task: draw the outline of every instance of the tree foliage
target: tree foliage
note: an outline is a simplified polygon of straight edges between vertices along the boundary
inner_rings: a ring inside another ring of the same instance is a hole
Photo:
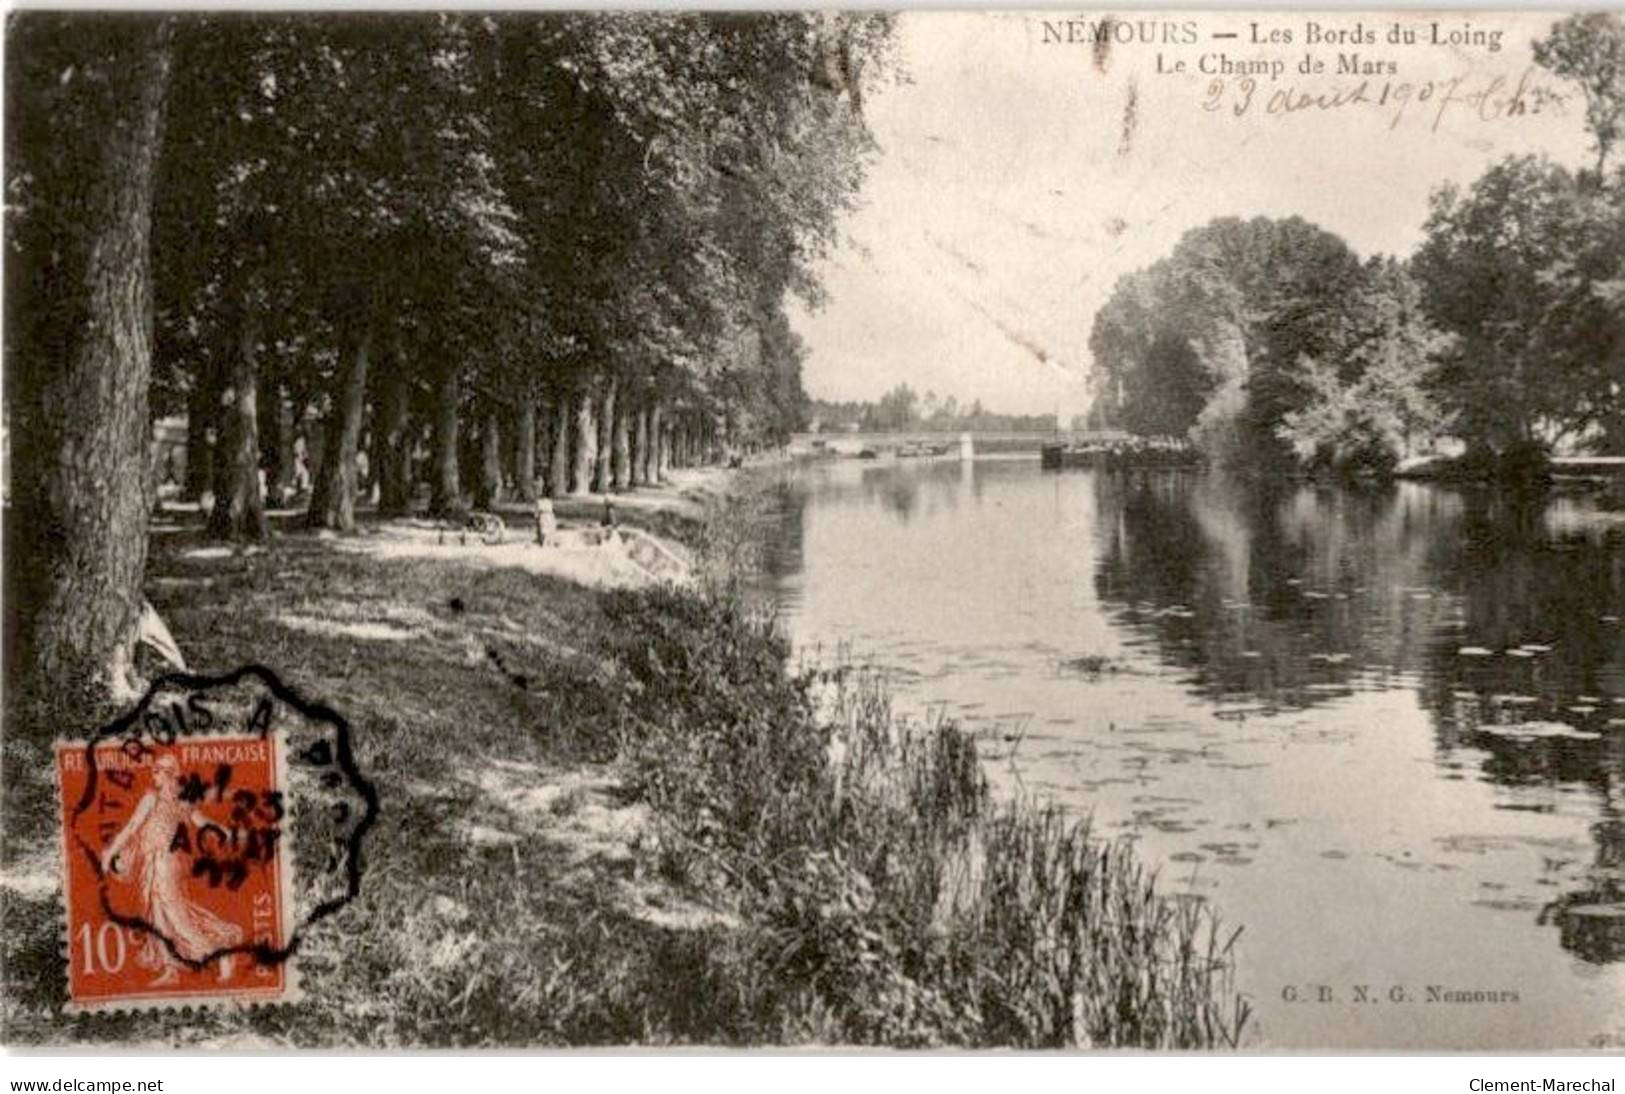
[[[1451,340],[1431,326],[1422,309],[1421,290],[1400,261],[1381,257],[1367,261],[1359,284],[1342,317],[1343,322],[1330,355],[1303,361],[1303,399],[1282,414],[1277,431],[1302,464],[1344,471],[1387,473],[1416,440],[1431,436],[1443,423],[1432,389],[1435,365]]]
[[[1565,17],[1534,48],[1536,62],[1580,87],[1597,158],[1595,169],[1573,172],[1541,156],[1513,156],[1493,165],[1468,187],[1442,186],[1432,195],[1424,243],[1408,263],[1375,257],[1362,266],[1342,241],[1299,220],[1218,220],[1186,234],[1168,258],[1120,280],[1091,331],[1096,399],[1090,421],[1143,433],[1190,434],[1212,452],[1257,467],[1285,455],[1302,464],[1384,470],[1419,439],[1447,431],[1476,451],[1538,462],[1555,447],[1625,448],[1625,171],[1606,169],[1625,122],[1625,18],[1608,12]]]
[[[1608,156],[1625,129],[1625,17],[1618,13],[1599,11],[1572,15],[1554,24],[1547,37],[1533,44],[1535,61],[1555,74],[1578,83],[1585,98],[1587,127],[1592,136],[1597,156],[1596,170],[1600,174],[1605,170]]]
[[[239,390],[249,383],[270,396],[266,419],[292,418],[317,472],[310,521],[350,529],[360,481],[353,466],[377,433],[391,439],[372,455],[397,507],[415,444],[436,448],[436,505],[457,507],[470,467],[482,502],[503,479],[503,431],[531,437],[529,479],[535,464],[534,409],[544,398],[556,416],[608,437],[565,445],[595,487],[632,476],[591,462],[635,436],[626,419],[662,403],[692,432],[743,443],[780,438],[799,413],[799,353],[782,310],[788,293],[818,302],[813,270],[859,183],[871,145],[859,108],[864,81],[877,79],[888,61],[890,21],[883,16],[635,14],[617,15],[200,16],[186,21],[175,136],[167,145],[159,211],[161,396],[166,407],[201,406],[232,455],[216,478],[218,531],[244,534],[225,502],[257,491]],[[559,479],[585,489],[580,469]]]
[[[1625,282],[1625,180],[1619,173],[1602,185],[1585,185],[1566,169],[1542,157],[1510,157],[1492,166],[1465,191],[1449,185],[1434,193],[1425,242],[1413,262],[1432,319],[1457,337],[1439,376],[1441,399],[1456,416],[1455,430],[1473,444],[1493,450],[1580,442],[1605,430],[1619,443],[1619,401],[1625,370],[1625,320],[1620,286]]]
[[[143,466],[150,414],[188,411],[193,488],[215,494],[210,527],[224,537],[266,536],[261,478],[303,486],[312,523],[348,531],[374,485],[388,510],[408,505],[411,483],[432,477],[440,509],[461,508],[467,468],[485,504],[516,476],[529,497],[540,453],[565,489],[632,488],[676,464],[782,438],[801,416],[800,347],[784,315],[789,294],[817,303],[816,262],[831,244],[873,148],[861,111],[865,90],[889,68],[891,18],[876,14],[256,13],[92,16],[24,13],[11,19],[7,73],[8,375],[7,422],[47,466],[73,466],[61,445],[81,435],[115,437],[125,471]],[[61,556],[87,572],[118,569],[117,581],[87,593],[92,660],[129,659],[145,548],[112,557],[94,542],[144,542],[152,495],[147,476],[135,470],[133,492],[86,475],[42,478],[29,493]],[[113,248],[130,284],[87,288]],[[56,394],[66,383],[89,403],[66,422]]]
[[[1222,218],[1185,234],[1169,257],[1121,279],[1095,320],[1090,339],[1095,365],[1096,423],[1146,434],[1190,436],[1217,458],[1265,465],[1287,459],[1305,440],[1280,426],[1288,414],[1302,414],[1329,392],[1324,364],[1336,360],[1340,381],[1350,381],[1345,364],[1359,372],[1360,356],[1350,354],[1368,335],[1356,332],[1360,324],[1377,324],[1375,301],[1394,289],[1392,272],[1383,267],[1363,267],[1343,240],[1297,217],[1282,220]],[[1422,367],[1422,363],[1404,357],[1404,367]]]

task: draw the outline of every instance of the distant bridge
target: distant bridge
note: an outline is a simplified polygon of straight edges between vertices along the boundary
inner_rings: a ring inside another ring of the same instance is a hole
[[[879,452],[909,445],[933,445],[948,444],[957,447],[962,432],[957,430],[939,431],[925,430],[848,432],[832,430],[815,433],[805,432],[791,435],[790,449],[792,453],[809,453],[820,447],[846,454],[855,454],[866,448]],[[1116,431],[990,430],[969,430],[976,452],[1038,452],[1041,446],[1058,441],[1103,442],[1125,438],[1127,434]]]

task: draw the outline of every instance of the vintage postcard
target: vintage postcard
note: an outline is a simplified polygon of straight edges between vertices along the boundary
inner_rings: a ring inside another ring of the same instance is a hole
[[[5,28],[3,791],[0,803],[0,1040],[20,1048],[345,1049],[646,1047],[1234,1052],[1614,1052],[1625,1046],[1625,14],[1461,11],[178,12],[12,11]]]

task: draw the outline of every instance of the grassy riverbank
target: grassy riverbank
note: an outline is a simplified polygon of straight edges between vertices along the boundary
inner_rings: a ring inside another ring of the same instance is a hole
[[[596,589],[534,573],[454,559],[368,557],[306,535],[286,535],[268,553],[220,557],[187,529],[156,537],[149,594],[202,672],[259,661],[352,719],[361,767],[377,782],[384,810],[368,845],[362,899],[313,935],[300,957],[307,999],[294,1008],[62,1018],[61,922],[44,751],[6,734],[3,1038],[12,1043],[80,1039],[220,1045],[821,1044],[1209,1047],[1234,1042],[1246,1016],[1229,987],[1231,940],[1199,905],[1165,899],[1128,848],[1099,841],[1053,809],[992,798],[971,738],[950,724],[922,728],[895,717],[878,682],[845,670],[792,674],[785,642],[739,591],[748,522],[736,498],[697,519],[694,508],[666,507],[648,522],[686,539],[704,563],[696,586]]]

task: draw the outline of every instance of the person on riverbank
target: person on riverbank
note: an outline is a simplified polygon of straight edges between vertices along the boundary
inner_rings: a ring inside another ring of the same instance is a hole
[[[546,546],[550,540],[557,536],[558,524],[551,500],[545,496],[538,496],[535,505],[536,538],[538,546]]]

